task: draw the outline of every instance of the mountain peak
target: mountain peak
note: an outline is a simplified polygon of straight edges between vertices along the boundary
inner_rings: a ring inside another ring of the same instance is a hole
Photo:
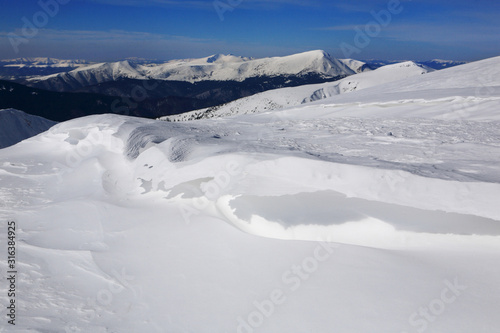
[[[332,59],[333,57],[323,50],[310,50],[312,51],[308,51],[291,55],[287,57],[304,57],[316,59],[321,59],[323,58]]]
[[[207,63],[221,63],[242,62],[247,61],[252,59],[233,55],[234,54],[226,54],[228,55],[222,54],[216,54],[208,57],[206,60]]]
[[[354,73],[356,72],[337,59],[332,57],[326,52],[322,50],[313,50],[284,57],[278,58],[280,57],[272,58],[282,62],[286,62],[291,69],[294,65],[297,68],[302,68],[299,74],[318,73],[322,75],[331,77],[356,74]]]
[[[214,55],[213,55],[207,58],[207,63],[213,63],[220,59],[220,58],[225,55],[221,54],[216,54]]]

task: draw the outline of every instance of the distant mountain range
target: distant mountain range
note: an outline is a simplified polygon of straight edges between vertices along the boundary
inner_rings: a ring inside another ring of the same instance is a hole
[[[173,60],[161,63],[139,59],[131,59],[115,62],[93,63],[83,60],[65,60],[50,58],[27,58],[0,60],[0,79],[17,82],[31,88],[16,86],[8,81],[0,82],[6,89],[0,89],[0,108],[16,108],[57,121],[61,121],[89,114],[104,113],[118,113],[146,117],[156,117],[180,114],[188,111],[212,107],[269,90],[330,82],[336,81],[358,73],[369,72],[393,61],[362,61],[351,59],[337,59],[320,50],[316,50],[283,57],[275,57],[258,59],[220,54],[198,59]],[[424,64],[432,68],[450,67],[462,63],[453,61],[433,60]]]
[[[131,79],[140,80],[149,80],[172,81],[195,83],[200,82],[245,82],[246,80],[259,78],[263,81],[274,78],[287,78],[300,84],[308,83],[312,80],[324,82],[345,77],[357,73],[343,62],[332,57],[323,51],[312,51],[284,57],[279,57],[256,59],[221,54],[199,59],[175,60],[160,64],[146,64],[128,60],[110,63],[100,63],[78,68],[67,72],[29,78],[25,83],[31,86],[56,91],[81,91],[93,86],[105,83]]]
[[[0,60],[0,79],[17,80],[23,80],[35,76],[41,76],[70,71],[81,67],[90,65],[92,63],[84,60],[66,60],[51,58],[44,58],[39,57],[35,58],[23,58]]]
[[[431,68],[437,70],[448,68],[468,63],[464,61],[443,60],[437,59],[432,59],[434,60],[422,61],[414,61],[414,62]],[[366,64],[369,68],[374,69],[384,66],[399,63],[405,62],[408,60],[375,60],[363,60],[362,63]]]
[[[385,65],[403,62],[407,60],[371,60],[335,59],[323,50],[316,50],[283,57],[277,57],[257,59],[230,55],[219,54],[197,59],[185,59],[160,62],[153,60],[130,58],[122,61],[103,63],[95,63],[84,60],[73,60],[38,57],[0,60],[0,79],[19,80],[29,79],[32,83],[53,79],[55,74],[60,74],[61,81],[71,81],[70,76],[85,85],[85,77],[90,78],[94,75],[96,81],[102,82],[112,78],[113,80],[126,78],[143,79],[154,79],[195,82],[210,80],[221,81],[242,81],[251,77],[265,76],[302,75],[319,74],[325,77],[333,77],[372,70]],[[434,59],[426,61],[414,61],[435,69],[442,69],[467,63],[459,61]]]
[[[13,93],[7,81],[2,83],[10,88],[0,90],[0,108],[16,108],[54,120],[61,121],[88,114],[105,113],[118,113],[155,118],[222,104],[271,89],[334,81],[356,73],[343,62],[333,58],[323,51],[313,51],[290,56],[259,59],[246,58],[229,55],[217,55],[200,59],[176,60],[161,64],[154,64],[143,61],[128,60],[112,63],[86,64],[82,61],[56,61],[52,59],[27,59],[16,61],[6,61],[4,68],[23,68],[22,63],[31,70],[58,70],[67,66],[74,66],[72,70],[45,76],[34,76],[29,78],[17,77],[17,82],[39,90],[30,91],[18,86]],[[62,94],[55,96],[49,92]],[[75,95],[67,93],[79,93]]]

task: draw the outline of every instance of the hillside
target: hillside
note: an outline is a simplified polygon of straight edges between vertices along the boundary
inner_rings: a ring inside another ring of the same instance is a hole
[[[163,97],[151,96],[151,98],[132,99],[125,96],[110,96],[97,93],[78,93],[56,92],[33,88],[9,81],[0,81],[0,108],[12,108],[22,110],[30,114],[46,118],[55,121],[64,121],[89,115],[110,113],[151,118],[156,118],[168,114],[177,114],[197,108],[210,106],[219,103],[225,99],[204,100],[186,97],[171,96]]]
[[[368,88],[374,86],[381,85],[388,82],[401,80],[413,76],[425,74],[434,70],[425,66],[417,64],[413,62],[405,62],[381,67],[376,70],[350,76],[335,82],[272,90],[257,94],[219,106],[189,112],[178,115],[160,118],[163,120],[172,121],[179,121],[228,116],[240,114],[255,113],[281,109],[315,101],[338,95]]]
[[[340,61],[357,73],[360,73],[373,70],[377,68],[369,64],[365,62],[357,60],[351,59],[339,59]]]
[[[39,134],[46,131],[51,127],[57,123],[41,117],[30,115],[18,110],[12,109],[0,109],[0,149],[13,145],[21,141]]]

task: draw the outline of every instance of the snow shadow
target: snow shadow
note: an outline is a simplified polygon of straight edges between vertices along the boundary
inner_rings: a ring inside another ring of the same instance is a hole
[[[312,193],[301,193],[292,195],[274,196],[251,196],[245,195],[237,197],[229,202],[235,216],[244,221],[251,221],[253,216],[259,216],[268,221],[276,222],[286,228],[302,225],[307,226],[319,225],[326,226],[362,221],[368,218],[374,218],[389,224],[399,231],[407,231],[425,233],[470,235],[500,235],[500,221],[472,215],[425,210],[411,207],[356,198],[349,198],[342,194],[334,191],[321,191]]]

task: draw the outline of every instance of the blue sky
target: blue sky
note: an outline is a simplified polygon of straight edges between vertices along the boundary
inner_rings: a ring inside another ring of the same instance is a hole
[[[62,58],[79,58],[91,60],[115,60],[133,57],[163,60],[200,57],[221,53],[255,57],[280,56],[321,48],[338,58],[373,59],[400,59],[423,60],[432,59],[475,60],[500,55],[500,2],[496,0],[455,1],[449,0],[350,0],[314,0],[308,1],[290,0],[81,0],[0,0],[0,58],[43,56]],[[373,13],[388,13],[381,22],[374,19]]]

